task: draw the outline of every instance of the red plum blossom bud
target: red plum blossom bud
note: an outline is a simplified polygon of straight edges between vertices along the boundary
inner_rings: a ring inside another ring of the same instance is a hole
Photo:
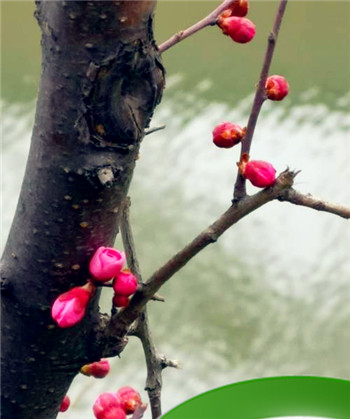
[[[115,393],[104,393],[99,396],[94,403],[93,407],[93,411],[95,418],[100,419],[126,419],[126,414],[124,410],[121,406]]]
[[[249,180],[254,186],[258,187],[263,188],[271,186],[275,183],[276,179],[276,171],[274,167],[269,163],[264,161],[256,160],[249,160],[249,156],[246,154],[242,156],[241,160],[238,164],[239,170],[243,177]]]
[[[87,376],[92,376],[95,378],[103,378],[108,374],[110,370],[110,366],[109,361],[105,359],[101,359],[100,361],[84,365],[80,370],[81,373]]]
[[[249,3],[248,0],[234,0],[232,4],[230,5],[229,10],[231,10],[231,16],[236,16],[243,17],[247,15],[249,7]]]
[[[256,32],[256,28],[254,23],[247,18],[234,16],[228,17],[219,17],[217,23],[222,30],[224,34],[230,36],[233,41],[240,43],[246,43],[251,41],[254,37]]]
[[[105,282],[110,280],[114,277],[118,275],[122,268],[125,261],[125,253],[116,249],[102,246],[97,249],[92,258],[90,262],[89,268],[90,272],[94,279],[101,282]]]
[[[267,78],[265,86],[266,92],[267,97],[271,100],[277,101],[281,101],[282,99],[288,95],[289,89],[289,84],[287,80],[283,77],[278,75],[274,75]]]
[[[51,311],[51,316],[57,323],[60,328],[67,328],[73,326],[78,323],[83,319],[89,301],[95,290],[95,286],[89,281],[84,287],[75,287],[57,297],[53,304]]]
[[[66,395],[65,395],[61,403],[59,410],[59,412],[64,412],[69,409],[70,404],[70,400],[68,396]]]
[[[230,148],[239,143],[243,137],[245,133],[245,129],[240,127],[239,125],[228,122],[222,122],[215,127],[213,131],[213,141],[216,146],[222,148]]]
[[[114,295],[113,300],[113,305],[116,307],[128,307],[129,303],[130,302],[129,297],[122,296],[116,295]]]
[[[142,404],[141,398],[140,394],[131,387],[126,386],[121,388],[117,391],[116,396],[121,406],[127,414],[130,414],[134,412],[136,408]]]
[[[116,295],[121,296],[128,297],[133,294],[134,294],[137,288],[137,281],[135,277],[131,272],[130,270],[126,269],[122,271],[121,271],[116,278],[114,278],[113,284],[113,288]]]

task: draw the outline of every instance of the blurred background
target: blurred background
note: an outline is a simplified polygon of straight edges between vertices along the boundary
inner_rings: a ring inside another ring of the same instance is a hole
[[[319,375],[350,379],[350,237],[349,222],[336,216],[274,201],[245,218],[189,264],[161,290],[166,303],[150,302],[149,307],[153,335],[160,352],[181,362],[181,370],[165,369],[163,399],[164,411],[192,396],[218,386],[242,380],[275,375]],[[137,250],[145,279],[158,267],[228,208],[231,201],[239,149],[220,150],[211,143],[211,131],[216,124],[224,120],[246,125],[269,33],[278,3],[274,1],[252,1],[249,17],[257,26],[257,35],[251,43],[244,45],[234,43],[215,27],[208,28],[164,53],[164,64],[167,70],[167,90],[150,126],[166,125],[166,129],[145,137],[131,189],[133,226]],[[290,82],[290,94],[282,103],[265,103],[259,120],[251,154],[254,159],[269,160],[279,172],[288,167],[301,171],[296,180],[295,189],[350,206],[350,111],[350,3],[342,1],[293,1],[288,5],[270,74],[283,74]],[[1,71],[2,151],[3,155],[2,184],[3,211],[2,218],[2,246],[4,246],[18,197],[31,135],[40,70],[40,33],[33,15],[34,5],[28,1],[1,1],[2,58]],[[73,407],[63,415],[69,419],[94,418],[90,406],[99,393],[130,385],[140,390],[145,401],[148,397],[143,390],[146,374],[143,353],[139,342],[133,337],[120,359],[112,360],[112,373],[103,380],[78,376],[68,393]],[[156,9],[155,34],[159,43],[203,17],[221,2],[215,1],[161,1]],[[101,302],[101,310],[109,311],[112,296],[106,291]]]

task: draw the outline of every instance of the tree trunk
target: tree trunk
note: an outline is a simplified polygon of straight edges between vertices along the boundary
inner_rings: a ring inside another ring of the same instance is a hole
[[[112,246],[116,237],[119,207],[128,190],[144,131],[160,98],[163,87],[163,70],[153,38],[152,25],[155,1],[38,1],[36,15],[42,31],[42,74],[31,146],[19,202],[2,260],[2,418],[7,419],[20,419],[25,418],[48,419],[56,417],[61,400],[82,365],[100,358],[103,348],[96,337],[99,325],[98,292],[92,300],[84,320],[73,328],[59,329],[50,317],[50,308],[56,297],[74,286],[85,284],[89,277],[88,268],[89,259],[99,246]]]

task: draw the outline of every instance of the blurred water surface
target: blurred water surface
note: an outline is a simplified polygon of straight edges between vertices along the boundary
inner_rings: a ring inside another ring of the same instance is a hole
[[[272,375],[312,374],[350,379],[349,349],[350,345],[350,265],[349,256],[350,232],[348,222],[338,217],[274,201],[251,214],[228,232],[215,244],[206,249],[161,290],[167,303],[150,303],[150,321],[159,350],[181,362],[182,370],[165,370],[163,399],[165,409],[205,390],[239,380]],[[166,124],[166,130],[145,137],[130,192],[132,200],[132,218],[137,250],[145,278],[216,218],[230,205],[239,150],[219,150],[211,144],[211,129],[218,121],[229,120],[245,125],[250,108],[266,39],[277,3],[261,1],[252,6],[251,15],[258,27],[257,39],[251,45],[237,46],[211,28],[167,52],[164,58],[168,71],[168,88],[152,122],[152,126]],[[296,180],[296,188],[333,201],[349,205],[350,151],[349,81],[350,57],[348,46],[349,3],[341,2],[290,2],[276,53],[274,71],[286,75],[291,82],[291,94],[283,103],[265,103],[258,125],[252,151],[253,158],[270,160],[280,172],[288,166],[301,171]],[[33,100],[38,72],[38,32],[29,15],[33,5],[23,2],[3,4],[4,38],[2,122],[3,147],[2,192],[4,205],[2,239],[5,240],[16,204],[30,139],[35,104]],[[92,418],[91,403],[99,393],[127,385],[143,388],[146,374],[140,343],[132,338],[121,359],[113,360],[112,374],[101,381],[79,376],[69,392],[73,403],[72,409],[65,414],[67,418]],[[156,21],[157,39],[163,39],[210,11],[218,2],[172,2],[160,1]],[[108,312],[111,295],[106,291],[101,303],[102,309]],[[22,14],[24,31],[19,31],[15,13]],[[34,65],[25,66],[30,43]],[[326,33],[325,22],[333,23],[333,30]]]

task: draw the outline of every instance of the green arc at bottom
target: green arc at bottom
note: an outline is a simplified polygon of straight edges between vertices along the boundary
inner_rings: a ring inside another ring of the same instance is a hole
[[[350,419],[350,381],[333,378],[309,376],[284,376],[264,378],[240,382],[218,388],[199,395],[185,402],[163,415],[161,419],[250,419],[277,418],[292,416],[303,416],[339,419]]]

